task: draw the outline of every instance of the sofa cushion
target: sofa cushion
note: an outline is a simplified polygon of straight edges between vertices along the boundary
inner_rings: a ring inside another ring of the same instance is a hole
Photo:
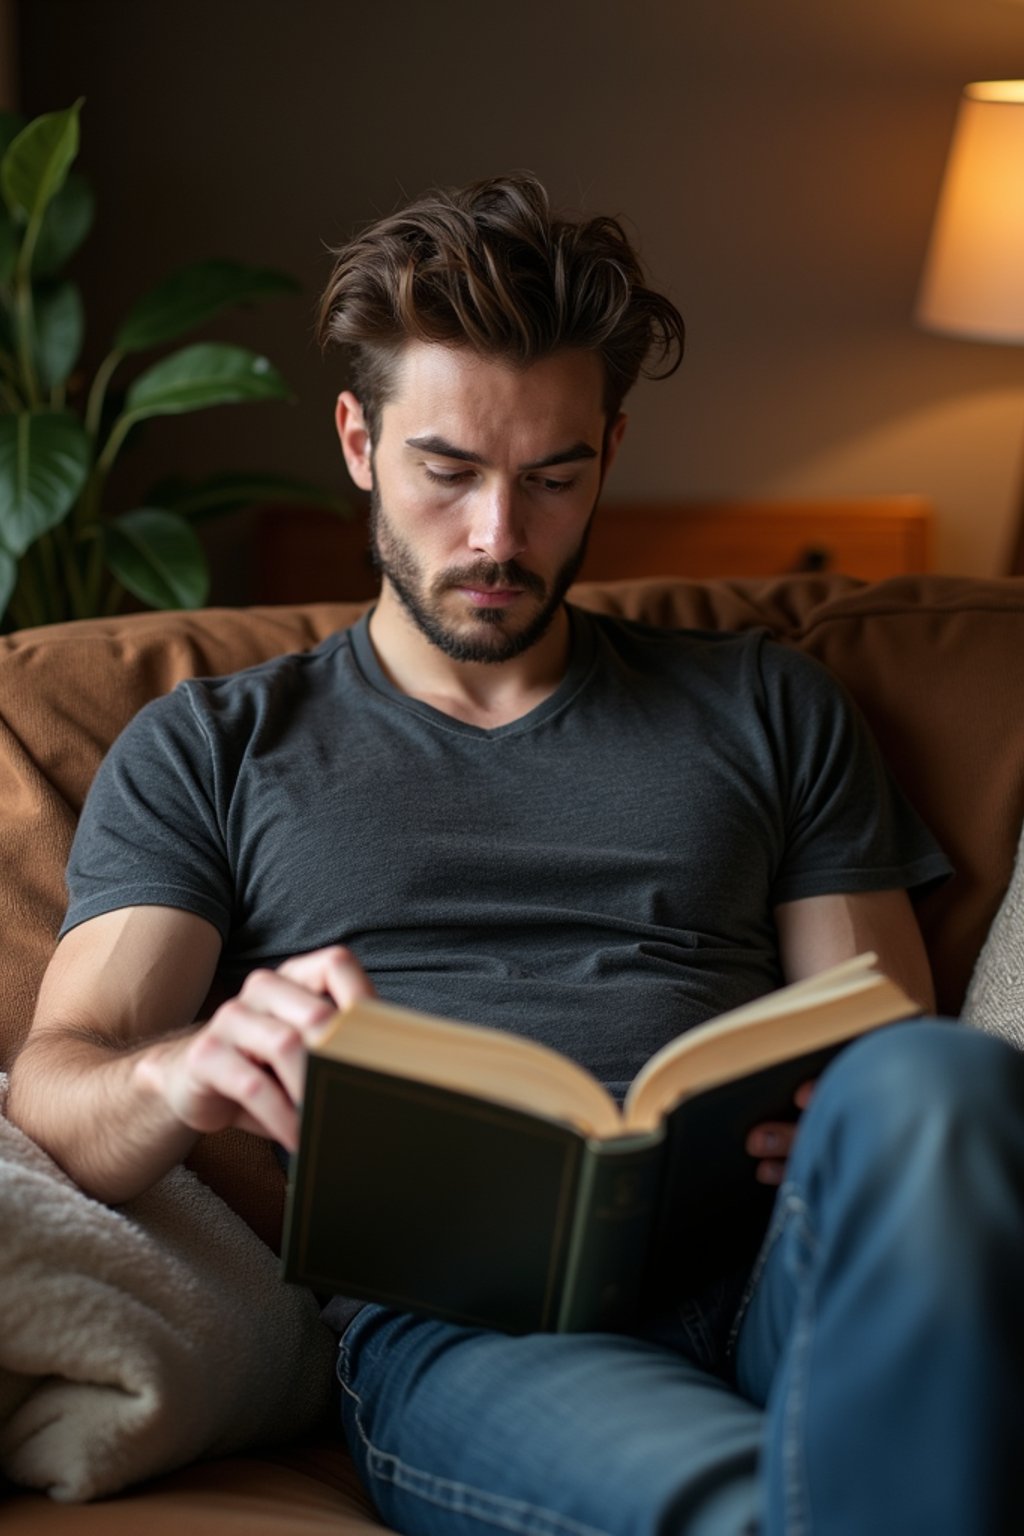
[[[255,1457],[234,1457],[198,1464],[159,1478],[115,1498],[88,1505],[60,1505],[39,1494],[0,1490],[3,1529],[19,1536],[177,1536],[333,1536],[367,1536],[377,1523],[338,1434],[323,1442]]]
[[[943,1012],[958,1013],[975,960],[1008,882],[1024,803],[1024,581],[908,576],[868,585],[843,576],[813,575],[761,580],[698,583],[667,579],[580,586],[574,597],[585,606],[663,625],[710,629],[759,627],[819,658],[844,681],[865,711],[894,773],[954,862],[956,876],[923,899],[919,910]],[[6,1066],[28,1027],[33,1000],[65,907],[63,871],[76,817],[100,758],[118,730],[142,704],[186,676],[224,673],[291,649],[307,648],[357,617],[365,604],[321,604],[302,607],[151,613],[30,630],[0,639],[0,834],[0,920],[6,943],[0,951],[0,1068]],[[270,1242],[280,1226],[282,1179],[266,1143],[228,1132],[198,1146],[191,1165]]]

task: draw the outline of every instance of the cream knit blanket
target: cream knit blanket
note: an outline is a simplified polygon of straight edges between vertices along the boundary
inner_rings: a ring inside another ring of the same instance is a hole
[[[962,1012],[963,1023],[1001,1037],[1019,1049],[1024,1049],[1024,833],[1023,831],[1009,885],[989,932],[973,972]]]
[[[144,1195],[114,1210],[83,1194],[42,1150],[2,1115],[7,1083],[0,1074],[0,1469],[9,1478],[67,1502],[91,1499],[196,1459],[299,1435],[310,1428],[327,1408],[335,1345],[310,1292],[281,1282],[276,1257],[218,1197],[183,1167],[175,1169]]]

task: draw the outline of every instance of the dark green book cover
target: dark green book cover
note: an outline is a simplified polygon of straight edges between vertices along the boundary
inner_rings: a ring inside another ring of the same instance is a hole
[[[310,1058],[300,1144],[291,1170],[284,1256],[284,1276],[315,1288],[514,1332],[616,1326],[631,1314],[645,1263],[659,1175],[662,1133],[597,1143],[565,1125],[470,1096],[321,1057]]]
[[[290,1171],[284,1254],[284,1276],[315,1289],[511,1332],[624,1328],[754,1261],[776,1198],[774,1188],[759,1183],[745,1138],[756,1123],[795,1119],[794,1093],[856,1034],[916,1011],[911,1000],[865,956],[699,1027],[659,1052],[637,1077],[621,1114],[600,1083],[558,1054],[506,1032],[454,1023],[370,1000],[338,1016],[309,1055],[299,1146]]]

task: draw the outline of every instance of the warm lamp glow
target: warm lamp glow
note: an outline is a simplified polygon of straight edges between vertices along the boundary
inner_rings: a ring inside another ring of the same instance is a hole
[[[974,83],[964,89],[918,301],[917,318],[922,325],[932,329],[992,342],[1024,343],[1024,80]]]

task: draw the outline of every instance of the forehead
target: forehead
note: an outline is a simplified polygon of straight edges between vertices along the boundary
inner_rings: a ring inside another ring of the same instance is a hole
[[[604,369],[599,353],[569,348],[522,368],[498,359],[483,357],[464,347],[410,343],[400,355],[387,401],[382,412],[382,429],[392,427],[403,436],[437,433],[464,448],[482,451],[496,439],[507,439],[509,444],[557,439],[556,448],[568,440],[599,438],[604,427]]]

